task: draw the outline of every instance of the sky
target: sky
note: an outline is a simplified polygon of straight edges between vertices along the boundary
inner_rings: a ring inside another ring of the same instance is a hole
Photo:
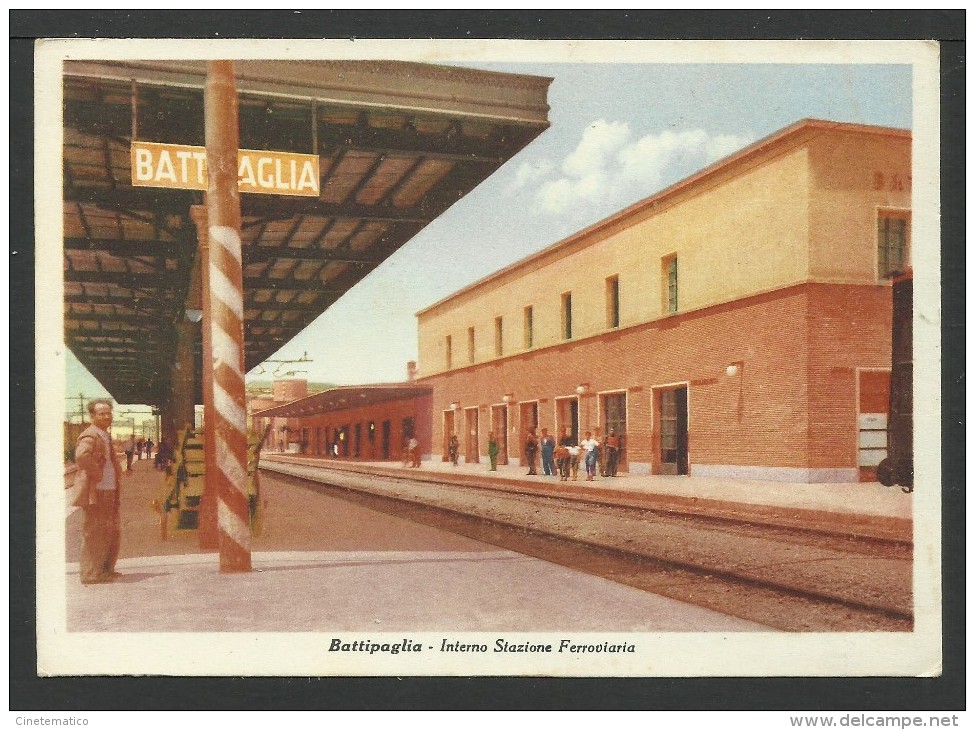
[[[806,117],[912,129],[912,78],[910,65],[513,63],[467,62],[462,65],[489,70],[552,77],[549,95],[551,127],[390,257],[276,354],[271,359],[299,359],[306,353],[310,361],[281,368],[313,381],[347,385],[405,380],[407,361],[417,359],[416,313],[459,289],[556,242],[688,176],[723,157]],[[69,353],[67,360],[67,395],[106,396],[107,392]],[[247,380],[269,380],[277,364],[251,370]]]

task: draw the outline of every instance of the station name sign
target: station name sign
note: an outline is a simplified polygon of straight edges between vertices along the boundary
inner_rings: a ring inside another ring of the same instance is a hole
[[[238,186],[241,193],[253,193],[317,197],[319,193],[319,161],[318,156],[285,152],[242,150],[238,151]],[[207,190],[207,168],[205,147],[133,141],[131,145],[131,176],[133,186],[157,187],[199,190]]]

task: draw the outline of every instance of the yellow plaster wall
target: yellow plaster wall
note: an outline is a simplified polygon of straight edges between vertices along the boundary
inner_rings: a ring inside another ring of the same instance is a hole
[[[422,377],[446,370],[445,335],[452,335],[452,369],[468,366],[467,329],[475,326],[475,365],[495,359],[494,318],[502,317],[504,332],[503,356],[523,353],[523,307],[534,306],[534,350],[562,343],[561,294],[572,292],[573,341],[607,331],[606,277],[619,276],[621,328],[664,317],[662,259],[675,252],[678,257],[679,313],[804,281],[808,278],[808,166],[806,149],[801,146],[745,163],[700,187],[691,186],[657,209],[641,211],[609,229],[593,232],[582,245],[570,242],[561,255],[543,254],[471,291],[465,292],[419,315],[419,358]]]
[[[907,210],[911,204],[911,141],[910,136],[835,132],[817,137],[810,142],[811,171],[813,183],[810,217],[811,229],[810,268],[813,280],[829,282],[872,283],[877,281],[877,212],[881,209]]]
[[[661,256],[678,253],[681,312],[802,281],[865,283],[876,281],[876,223],[878,210],[910,210],[911,141],[909,134],[841,129],[812,133],[803,143],[784,152],[773,149],[760,162],[745,160],[670,198],[656,211],[640,211],[615,228],[591,233],[584,246],[574,241],[556,253],[549,252],[420,316],[419,338],[422,376],[444,370],[444,334],[453,335],[454,368],[467,366],[467,326],[474,325],[477,332],[476,364],[496,359],[494,344],[494,316],[504,317],[504,356],[523,352],[523,306],[535,306],[535,349],[562,343],[560,304],[563,291],[572,291],[574,340],[606,331],[605,277],[619,275],[622,327],[662,317]]]
[[[676,252],[678,263],[678,312],[685,312],[804,281],[808,275],[806,250],[808,239],[808,176],[806,151],[800,147],[745,170],[706,191],[665,210],[625,235],[635,253],[643,249],[650,293],[640,313],[641,322],[661,316],[665,284],[661,272],[661,257]],[[641,262],[636,257],[631,264],[637,267]]]

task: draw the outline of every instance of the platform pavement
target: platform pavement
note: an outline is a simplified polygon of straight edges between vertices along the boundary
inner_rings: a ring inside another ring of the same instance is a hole
[[[562,481],[557,476],[528,476],[523,465],[500,465],[492,472],[485,463],[453,464],[439,460],[423,460],[419,468],[408,467],[399,462],[364,462],[311,457],[279,453],[264,453],[261,460],[317,466],[328,469],[347,470],[439,481],[446,477],[458,483],[523,491],[541,491],[592,501],[637,505],[765,522],[800,523],[815,529],[911,542],[912,538],[913,495],[897,487],[886,488],[877,482],[841,483],[803,483],[736,480],[707,477],[631,474],[621,474],[614,478],[598,476],[589,483],[581,469],[577,480]]]
[[[403,589],[418,582],[443,580],[444,559],[429,560],[427,539],[461,571],[466,598],[491,605],[493,592],[481,597],[476,588],[510,580],[506,570],[521,571],[526,586],[550,585],[555,596],[571,581],[583,594],[599,591],[608,605],[622,600],[633,609],[626,622],[612,621],[619,630],[680,630],[683,621],[708,631],[768,630],[722,614],[677,603],[648,604],[660,598],[569,572],[547,573],[507,551],[490,554],[493,548],[445,533],[420,540],[403,536],[404,520],[361,533],[354,519],[343,516],[341,499],[324,516],[312,501],[320,496],[312,490],[297,490],[271,479],[264,480],[271,505],[264,533],[252,541],[254,572],[245,577],[221,576],[216,553],[201,550],[195,532],[159,541],[159,517],[150,507],[162,488],[164,476],[145,461],[137,461],[134,474],[123,481],[123,546],[117,583],[83,587],[78,580],[77,552],[81,514],[68,514],[66,569],[66,617],[69,630],[248,631],[281,630],[290,625],[314,631],[328,625],[348,631],[410,626],[410,617],[378,600],[366,623],[347,620],[363,608],[352,600],[342,624],[337,613],[319,617],[320,587],[344,580],[342,591],[355,593],[355,584],[370,575],[375,584]],[[485,465],[424,461],[418,470],[393,462],[353,462],[264,453],[261,463],[293,463],[442,482],[446,477],[455,482],[524,492],[542,491],[583,500],[722,514],[744,519],[786,519],[833,529],[910,538],[912,495],[876,484],[791,484],[690,477],[633,475],[562,482],[558,478],[526,475],[521,466],[506,465],[491,473]],[[461,600],[452,605],[450,624],[455,630],[471,630],[484,625],[529,631],[541,628],[534,614],[515,601],[495,605],[489,615],[471,613],[471,601]],[[253,608],[270,590],[279,599],[272,610],[222,616],[199,610],[199,599],[221,585],[221,596],[232,602],[235,595]],[[545,606],[548,617],[575,630],[604,630],[611,628],[588,611],[564,613],[564,605]],[[431,593],[429,603],[410,609],[427,617],[416,626],[439,626],[450,590]],[[378,561],[366,539],[381,541]],[[139,616],[164,616],[151,627]]]
[[[262,533],[252,539],[252,572],[221,573],[218,553],[200,549],[197,532],[179,533],[161,541],[158,514],[150,508],[164,486],[163,475],[145,461],[136,461],[132,474],[123,478],[121,500],[122,548],[117,570],[122,574],[111,584],[81,585],[77,569],[82,512],[69,508],[66,526],[65,628],[70,632],[259,632],[554,631],[594,632],[701,631],[738,632],[771,631],[769,627],[647,592],[438,529],[374,511],[272,478],[262,480],[262,490],[269,504]]]

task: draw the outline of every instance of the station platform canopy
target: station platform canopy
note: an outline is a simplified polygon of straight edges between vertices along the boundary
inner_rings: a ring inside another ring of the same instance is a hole
[[[391,401],[397,401],[432,395],[432,388],[408,382],[349,386],[338,386],[296,400],[252,413],[255,418],[296,418],[318,415],[355,408],[371,406]]]
[[[237,61],[235,67],[239,101],[239,148],[317,155],[316,196],[241,193],[246,370],[264,362],[405,243],[548,128],[547,78],[405,62],[319,61]],[[198,240],[190,208],[204,203],[204,191],[133,185],[133,142],[203,146],[206,61],[66,61],[64,65],[63,206],[66,345],[119,403],[164,403],[173,377],[176,328],[185,316]],[[195,360],[198,403],[201,357],[197,341]]]

